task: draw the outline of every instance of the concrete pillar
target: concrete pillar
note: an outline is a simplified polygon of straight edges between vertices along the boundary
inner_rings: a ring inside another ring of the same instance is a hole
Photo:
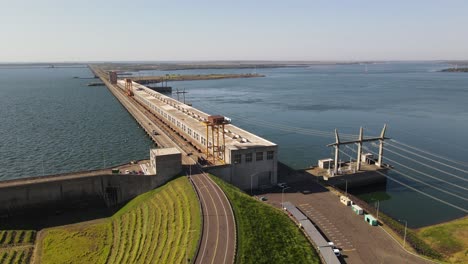
[[[383,167],[382,166],[383,150],[384,142],[383,140],[379,140],[379,151],[378,160],[376,165],[379,167]]]
[[[335,175],[338,174],[338,170],[339,154],[339,146],[340,142],[338,132],[336,128],[335,131],[335,136],[336,140],[335,145],[335,154],[334,167],[334,171]]]
[[[376,165],[379,167],[382,167],[383,165],[382,158],[383,160],[383,151],[384,143],[386,128],[386,124],[385,124],[381,133],[379,141],[379,152],[378,161]]]
[[[364,128],[360,127],[359,139],[358,146],[357,156],[356,165],[356,171],[359,171],[361,168],[361,163],[362,147],[363,133],[363,129]]]
[[[339,145],[336,145],[335,148],[335,153],[334,166],[334,170],[335,176],[338,172],[338,168],[339,154]]]

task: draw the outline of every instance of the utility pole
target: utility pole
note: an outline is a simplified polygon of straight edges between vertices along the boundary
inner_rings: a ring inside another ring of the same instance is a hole
[[[404,237],[404,241],[403,248],[405,248],[406,242],[407,228],[407,221],[405,220],[401,220],[399,219],[397,220],[401,222],[404,221],[405,223]]]
[[[177,96],[177,100],[180,102],[179,98],[179,94],[182,94],[183,96],[183,102],[185,105],[185,94],[189,92],[187,92],[185,91],[185,87],[183,91],[179,91],[178,87],[176,91]]]
[[[382,162],[383,154],[384,140],[390,138],[385,137],[385,134],[387,125],[385,124],[381,133],[379,137],[369,138],[364,139],[363,137],[362,126],[360,130],[359,140],[348,141],[344,142],[340,141],[337,129],[335,129],[335,143],[329,144],[326,146],[333,146],[335,150],[335,156],[334,165],[335,163],[334,173],[336,174],[338,173],[339,149],[340,145],[358,144],[358,153],[357,162],[360,170],[361,155],[362,151],[362,143],[367,142],[376,141],[380,141],[379,149],[379,153],[378,162],[375,164],[381,168],[383,164]]]
[[[282,190],[282,202],[281,203],[282,209],[286,209],[284,207],[284,190],[285,190],[291,187],[283,187]]]

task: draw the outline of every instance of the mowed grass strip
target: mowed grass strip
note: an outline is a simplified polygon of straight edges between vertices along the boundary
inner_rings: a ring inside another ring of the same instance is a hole
[[[273,263],[278,264],[283,263],[287,264],[292,263],[320,263],[319,257],[314,249],[300,229],[280,210],[256,200],[235,187],[214,176],[210,176],[223,190],[232,204],[237,224],[238,244],[236,262],[244,264],[251,263],[259,264]]]
[[[194,258],[197,242],[201,235],[201,217],[197,196],[190,183],[186,177],[180,177],[159,188],[136,197],[110,218],[104,219],[99,222],[85,225],[80,224],[54,228],[45,231],[42,243],[41,263],[186,263],[183,257]]]
[[[468,263],[468,216],[460,219],[437,225],[422,228],[418,230],[418,236],[420,237],[434,249],[441,253],[445,256],[445,260],[451,263]]]
[[[35,235],[36,231],[32,230],[2,230],[4,231],[0,231],[0,247],[13,246],[18,246],[30,244],[34,243]]]
[[[27,247],[22,247],[20,248],[16,247],[6,248],[0,249],[0,263],[3,264],[24,264],[29,263],[32,255],[33,250],[33,246],[25,246]]]
[[[44,231],[44,238],[42,242],[42,256],[41,263],[47,264],[52,263],[104,263],[108,256],[111,244],[112,224],[108,221],[101,221],[100,223],[90,224],[80,224],[55,228],[49,229]]]

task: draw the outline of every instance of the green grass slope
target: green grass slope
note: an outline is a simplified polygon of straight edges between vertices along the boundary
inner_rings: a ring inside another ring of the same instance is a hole
[[[41,263],[177,263],[186,263],[188,258],[194,257],[197,244],[201,234],[201,217],[197,197],[186,177],[180,177],[159,188],[136,197],[110,218],[97,221],[92,224],[79,224],[49,229],[44,232],[44,238],[41,245]]]
[[[301,231],[283,212],[269,205],[262,203],[247,195],[237,188],[212,175],[213,180],[223,189],[231,203],[234,211],[237,225],[238,239],[238,250],[236,259],[236,263],[253,263],[257,264],[268,263],[273,263],[277,264],[284,263],[320,263],[317,253]]]
[[[418,235],[433,248],[445,256],[445,260],[451,263],[468,263],[468,217],[464,217],[464,218],[437,225],[422,228],[418,231]]]
[[[32,255],[36,232],[32,230],[2,230],[0,233],[0,264],[16,264],[29,263]]]
[[[106,259],[110,249],[112,241],[111,232],[111,221],[102,221],[102,222],[89,225],[83,224],[79,224],[56,228],[45,231],[43,243],[42,263],[104,263]]]

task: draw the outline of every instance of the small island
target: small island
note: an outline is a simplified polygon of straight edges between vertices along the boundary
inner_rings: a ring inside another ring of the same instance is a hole
[[[463,67],[465,68],[449,68],[441,70],[440,72],[463,72],[468,73],[468,67]]]
[[[265,77],[265,75],[254,73],[248,73],[244,74],[204,74],[190,75],[168,74],[165,76],[152,76],[132,77],[128,77],[137,83],[144,84],[157,83],[171,81],[181,81],[204,80],[216,80],[220,79],[239,78],[248,78]]]

